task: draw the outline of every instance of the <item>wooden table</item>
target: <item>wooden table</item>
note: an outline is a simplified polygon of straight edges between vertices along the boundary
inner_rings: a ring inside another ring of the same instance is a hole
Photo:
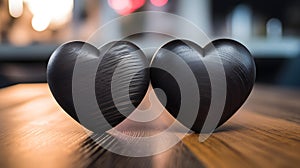
[[[246,103],[228,122],[218,129],[204,143],[199,143],[197,134],[192,134],[187,136],[175,146],[166,152],[150,157],[140,157],[136,158],[123,156],[112,153],[102,148],[93,141],[81,126],[63,112],[52,97],[46,84],[21,84],[2,89],[0,91],[0,167],[57,167],[139,167],[206,167],[300,167],[300,91],[257,85]]]

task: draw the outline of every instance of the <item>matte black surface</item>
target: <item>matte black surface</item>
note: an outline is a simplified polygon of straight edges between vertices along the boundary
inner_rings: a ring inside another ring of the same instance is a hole
[[[165,50],[168,50],[174,53],[185,61],[192,71],[198,83],[200,99],[200,103],[197,118],[191,129],[196,132],[200,132],[206,119],[211,102],[211,84],[208,73],[204,65],[206,61],[211,63],[215,66],[224,66],[227,85],[227,91],[225,107],[220,121],[218,127],[228,120],[241,106],[245,102],[253,87],[255,79],[255,66],[254,61],[249,51],[241,44],[235,41],[227,39],[221,39],[212,42],[215,48],[212,48],[210,44],[203,48],[203,49],[196,44],[192,42],[184,40],[175,40],[168,43],[162,47],[164,50],[159,49],[156,55],[155,55],[151,66],[155,67],[159,67],[159,64],[168,64],[172,63],[171,58]],[[179,111],[181,99],[180,90],[174,78],[167,72],[161,69],[155,68],[150,69],[151,82],[154,88],[161,88],[166,93],[167,99],[166,109],[176,118]],[[209,54],[215,49],[216,49],[222,61],[223,65],[213,61],[215,58]],[[178,70],[183,69],[182,65],[179,64],[175,65]],[[189,123],[183,123],[188,121],[180,121],[185,125],[189,125]],[[186,115],[189,115],[189,111],[186,111]],[[195,95],[191,95],[192,98]]]
[[[54,97],[58,103],[64,110],[66,112],[73,118],[79,122],[74,106],[72,96],[72,82],[73,72],[76,60],[78,56],[81,52],[85,52],[84,49],[86,49],[89,55],[94,55],[92,56],[98,57],[100,53],[99,53],[98,49],[93,46],[83,42],[79,41],[72,42],[66,43],[56,49],[51,56],[48,63],[47,70],[47,81],[51,91]],[[83,47],[85,45],[88,47]]]
[[[103,47],[103,49],[99,51],[105,52],[105,54],[99,65],[96,76],[96,83],[95,88],[97,101],[101,111],[106,119],[111,125],[111,126],[115,126],[124,120],[140,103],[143,99],[147,91],[150,82],[148,70],[149,65],[145,55],[139,49],[136,45],[126,41],[119,41],[110,43]],[[113,101],[112,90],[113,89],[118,92],[118,96]],[[113,84],[112,85],[113,76],[115,79],[115,87],[117,88],[112,88]],[[118,106],[122,111],[122,115],[117,108]]]

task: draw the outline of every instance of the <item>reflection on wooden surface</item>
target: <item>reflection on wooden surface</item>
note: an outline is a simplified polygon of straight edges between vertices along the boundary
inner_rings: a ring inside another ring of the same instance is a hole
[[[242,167],[297,167],[300,163],[300,106],[299,102],[300,98],[299,91],[290,90],[260,86],[256,86],[248,102],[223,126],[216,130],[212,136],[203,143],[198,143],[198,135],[194,134],[187,136],[174,147],[160,154],[147,157],[131,157],[123,156],[107,151],[95,142],[95,136],[87,131],[63,112],[51,96],[46,84],[22,84],[0,90],[0,167],[103,167]],[[110,141],[115,137],[106,136],[105,140]],[[131,134],[138,134],[135,129]]]
[[[198,168],[203,166],[199,160],[187,149],[185,145],[181,142],[176,145],[169,150],[157,155],[145,157],[131,157],[119,155],[111,152],[104,149],[99,145],[91,138],[87,138],[82,144],[81,148],[79,148],[78,153],[81,157],[77,159],[77,164],[74,165],[81,165],[78,167],[152,167],[156,168],[175,167],[192,167]]]

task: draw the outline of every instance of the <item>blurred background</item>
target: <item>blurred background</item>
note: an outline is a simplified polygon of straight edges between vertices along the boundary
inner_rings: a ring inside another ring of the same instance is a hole
[[[249,49],[255,58],[257,69],[257,82],[288,87],[300,87],[300,0],[263,0],[185,0],[0,0],[0,87],[5,87],[17,83],[46,82],[46,68],[48,59],[57,46],[71,40],[85,40],[102,25],[115,18],[135,12],[146,11],[160,11],[167,12],[182,16],[193,22],[197,26],[203,30],[211,39],[222,38],[232,38],[241,42]],[[159,22],[154,22],[157,18],[145,18],[145,20],[129,20],[117,27],[111,32],[122,33],[129,29],[149,23],[154,24],[159,24]],[[174,31],[180,31],[173,27]]]

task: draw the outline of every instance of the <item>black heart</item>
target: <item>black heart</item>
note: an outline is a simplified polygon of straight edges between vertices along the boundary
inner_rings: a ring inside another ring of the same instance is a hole
[[[152,61],[150,71],[151,84],[152,84],[154,88],[159,88],[164,91],[167,99],[166,108],[176,119],[181,105],[181,94],[179,86],[174,77],[168,72],[160,68],[166,65],[171,65],[176,66],[177,71],[180,71],[184,68],[182,64],[173,62],[175,59],[174,54],[186,63],[194,75],[198,84],[199,90],[194,92],[199,92],[200,100],[197,117],[194,123],[189,123],[193,121],[182,119],[178,119],[183,125],[190,126],[191,130],[199,133],[203,127],[205,121],[211,104],[212,93],[211,88],[211,84],[209,74],[205,66],[205,62],[213,66],[223,66],[225,73],[227,88],[225,106],[220,121],[216,124],[219,126],[228,120],[242,105],[246,100],[252,90],[255,80],[255,65],[254,60],[247,48],[241,44],[233,40],[225,39],[220,39],[215,41],[203,48],[190,41],[184,40],[175,40],[166,44],[157,51]],[[216,57],[212,56],[212,53],[217,53],[222,63],[215,61]],[[189,111],[184,111],[185,115],[187,116],[191,115]],[[163,99],[161,95],[157,95],[159,99]],[[218,79],[218,74],[213,77]],[[214,130],[203,130],[208,132]],[[193,99],[193,94],[189,96]]]
[[[83,74],[82,79],[91,79],[95,78],[95,93],[99,108],[105,118],[111,126],[115,126],[124,120],[134,109],[130,108],[134,105],[134,107],[138,106],[144,97],[147,91],[150,79],[147,69],[148,65],[147,59],[137,46],[130,42],[122,41],[112,42],[98,49],[87,43],[78,41],[74,41],[62,45],[56,49],[50,58],[47,69],[47,79],[51,92],[58,103],[72,118],[79,122],[80,122],[74,106],[72,90],[72,81],[75,63],[77,58],[83,54],[87,57],[81,58],[86,65],[92,64],[94,60],[90,58],[97,58],[103,56],[97,70],[96,77],[89,74]],[[92,131],[97,132],[107,131],[106,130],[107,125],[97,122],[99,121],[98,114],[99,111],[95,110],[96,111],[88,111],[84,117],[88,119],[89,123],[80,123]],[[116,80],[119,84],[116,89],[121,94],[117,101],[114,101],[112,97],[111,82],[114,74],[115,75],[119,76]],[[129,82],[129,89],[122,86],[128,82]],[[115,73],[117,67],[122,69],[116,75]],[[121,106],[123,110],[121,114],[117,108]],[[80,92],[85,92],[85,88],[80,88]],[[130,100],[124,98],[129,95]],[[136,69],[143,69],[137,72]],[[93,99],[88,97],[85,99]],[[116,106],[118,102],[120,106]]]

